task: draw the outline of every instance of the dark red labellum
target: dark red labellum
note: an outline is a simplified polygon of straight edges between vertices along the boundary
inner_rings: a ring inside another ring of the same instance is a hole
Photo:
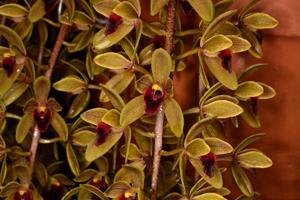
[[[13,199],[14,200],[33,200],[33,196],[32,196],[31,192],[23,192],[25,193],[18,191],[17,191],[14,196]]]
[[[16,60],[15,56],[10,56],[8,57],[4,57],[2,61],[2,66],[6,73],[9,78],[14,71],[14,67],[16,62]]]
[[[164,98],[164,92],[160,89],[156,89],[155,84],[154,86],[147,88],[144,91],[144,99],[146,106],[145,112],[149,114],[153,114],[156,113]]]
[[[252,111],[256,116],[258,113],[258,108],[259,110],[258,101],[258,97],[252,97],[251,98],[250,97],[248,101],[249,103]]]
[[[93,179],[89,181],[89,184],[94,186],[102,191],[104,191],[108,188],[108,184],[105,182],[104,178],[96,180],[93,178]]]
[[[121,19],[123,18],[118,15],[114,13],[113,13],[109,16],[108,21],[105,28],[105,33],[103,34],[108,35],[114,33],[117,29],[120,24],[121,24],[123,20]]]
[[[154,49],[160,48],[164,47],[165,43],[165,38],[166,40],[165,36],[159,35],[157,35],[153,37],[153,41]]]
[[[40,132],[44,132],[47,131],[48,128],[51,120],[52,114],[50,109],[46,107],[37,107],[33,112],[33,117],[37,125]]]
[[[263,32],[260,30],[258,30],[255,32],[254,33],[260,45],[262,44],[263,36]]]
[[[106,139],[108,135],[111,131],[111,126],[108,125],[108,124],[101,122],[97,125],[96,130],[96,140],[95,145],[98,146],[105,142]]]
[[[192,6],[190,4],[187,0],[181,0],[181,4],[184,14],[189,15],[190,14],[192,10]]]
[[[214,173],[214,171],[213,171],[216,159],[216,155],[212,152],[211,152],[206,155],[200,157],[202,158],[200,158],[202,162],[203,168],[204,173],[208,176],[211,177],[213,177]]]
[[[218,53],[218,57],[222,59],[222,64],[223,68],[230,72],[232,72],[232,67],[231,63],[232,53],[230,49],[226,49],[226,50],[221,51]]]

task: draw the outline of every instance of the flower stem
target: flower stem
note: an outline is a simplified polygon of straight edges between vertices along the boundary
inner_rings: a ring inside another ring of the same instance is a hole
[[[50,79],[52,75],[55,64],[64,40],[68,27],[69,26],[65,24],[61,24],[59,33],[54,47],[49,60],[48,65],[48,69],[44,75]]]
[[[30,151],[31,152],[30,163],[30,167],[32,173],[33,171],[36,157],[36,153],[37,151],[38,145],[40,138],[40,132],[37,126],[38,125],[35,125],[33,135]]]
[[[167,11],[166,24],[166,37],[165,44],[165,48],[171,55],[171,53],[173,49],[173,40],[174,34],[175,16],[176,12],[175,11],[176,5],[176,1],[174,0],[169,0]]]
[[[48,65],[48,69],[44,75],[50,79],[51,79],[52,73],[61,48],[68,28],[68,25],[64,24],[61,24],[59,33],[54,47],[49,60]],[[40,132],[38,129],[37,125],[35,125],[34,130],[32,141],[30,149],[31,155],[30,160],[30,164],[31,172],[32,172],[34,167],[36,156],[38,145],[40,138]]]
[[[155,135],[154,154],[153,161],[152,182],[151,184],[152,192],[151,200],[153,200],[157,199],[157,189],[159,172],[160,162],[160,152],[162,148],[163,128],[164,117],[164,113],[162,105],[160,105],[158,113],[156,118],[155,131]],[[165,49],[171,54],[173,47],[174,26],[175,22],[175,16],[176,0],[169,0],[167,11],[166,26],[166,34]]]
[[[152,181],[151,185],[152,191],[152,200],[156,199],[157,191],[158,177],[159,173],[160,161],[160,152],[162,148],[162,140],[163,130],[164,112],[162,106],[160,106],[159,109],[156,119],[155,132],[155,138],[154,155],[153,162]]]

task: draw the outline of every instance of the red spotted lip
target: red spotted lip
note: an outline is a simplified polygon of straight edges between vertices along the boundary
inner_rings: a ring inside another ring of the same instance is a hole
[[[144,91],[144,101],[146,105],[145,113],[146,112],[148,114],[152,114],[156,113],[159,107],[163,101],[165,96],[163,91],[160,89],[154,89],[153,86],[152,87],[146,88]]]
[[[226,49],[224,50],[219,52],[218,55],[219,58],[222,59],[222,67],[227,70],[227,71],[231,73],[232,71],[232,66],[231,62],[232,58],[232,51],[230,49]]]
[[[4,57],[2,61],[2,67],[6,73],[8,77],[10,77],[14,71],[14,67],[16,63],[16,59],[15,56],[7,56],[9,57]]]
[[[94,186],[101,190],[101,191],[105,191],[108,187],[108,185],[105,181],[103,177],[102,179],[96,180],[96,181],[93,179],[89,181],[89,184]]]
[[[98,146],[102,144],[106,141],[107,136],[108,136],[110,132],[111,134],[111,126],[103,122],[102,122],[98,123],[98,124],[96,128],[96,138],[95,145]]]
[[[212,152],[209,152],[209,153],[203,156],[201,156],[200,160],[202,161],[203,169],[204,172],[207,176],[212,177],[213,177],[214,173],[214,170],[213,170],[215,163],[216,159],[216,155]]]
[[[32,193],[27,191],[23,193],[22,193],[19,191],[17,191],[14,196],[13,199],[14,200],[33,200],[33,198]]]
[[[121,19],[123,18],[118,15],[114,13],[113,13],[109,16],[108,21],[105,27],[105,31],[104,33],[106,36],[115,32],[120,24],[122,24],[123,20]]]
[[[52,111],[48,108],[46,108],[43,110],[42,110],[38,107],[39,108],[34,109],[33,113],[33,117],[37,125],[40,132],[44,132],[47,131],[48,128],[51,120],[52,115]]]

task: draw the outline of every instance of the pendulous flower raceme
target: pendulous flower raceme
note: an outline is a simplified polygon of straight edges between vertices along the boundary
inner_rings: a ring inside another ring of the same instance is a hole
[[[93,0],[89,1],[75,0],[43,0],[10,1],[0,4],[0,172],[0,199],[24,200],[89,199],[142,200],[157,199],[232,199],[223,176],[225,170],[232,174],[242,195],[234,199],[249,199],[257,197],[257,193],[244,170],[270,167],[273,163],[262,151],[247,146],[264,135],[252,135],[233,148],[226,140],[226,126],[238,127],[242,119],[252,127],[260,127],[258,105],[260,100],[273,98],[276,94],[273,88],[261,82],[245,80],[246,76],[262,66],[255,65],[243,70],[231,65],[232,58],[236,53],[249,52],[257,57],[262,57],[261,30],[277,26],[278,22],[268,14],[251,10],[258,0],[252,1],[242,10],[232,10],[233,0],[150,0],[149,10],[144,7],[147,0]],[[183,88],[187,88],[194,93],[180,100]],[[192,78],[185,83],[181,74]],[[216,160],[228,162],[226,166]]]

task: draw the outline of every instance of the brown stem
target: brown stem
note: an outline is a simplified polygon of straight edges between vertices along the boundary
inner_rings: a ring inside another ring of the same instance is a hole
[[[51,78],[55,64],[61,48],[67,31],[68,25],[64,24],[61,24],[60,30],[54,47],[49,60],[48,65],[48,69],[45,74],[46,77]],[[31,154],[30,161],[30,166],[32,172],[34,167],[35,162],[38,145],[40,137],[40,132],[38,129],[37,125],[36,124],[34,128],[34,132],[33,136],[30,150]],[[39,63],[41,63],[43,47],[41,49],[40,47],[40,52],[38,60]]]
[[[36,154],[37,150],[40,137],[40,132],[37,126],[38,125],[35,125],[33,135],[30,151],[31,153],[30,162],[30,166],[31,172],[33,171],[36,157]]]
[[[152,183],[151,182],[152,193],[151,200],[153,200],[157,199],[157,188],[159,172],[160,162],[160,152],[162,148],[163,128],[164,117],[164,113],[162,105],[160,105],[156,120],[155,129],[155,138],[154,153],[153,162]],[[166,34],[165,49],[171,54],[173,47],[174,26],[175,22],[175,16],[176,0],[169,0],[167,11],[166,24]]]
[[[48,65],[48,69],[45,74],[46,77],[51,78],[51,77],[53,70],[54,67],[61,48],[68,28],[68,25],[64,24],[61,24],[59,33],[54,47],[49,60]]]
[[[160,152],[162,148],[162,144],[163,128],[164,116],[164,112],[162,106],[160,106],[159,109],[156,119],[155,132],[155,138],[154,155],[153,162],[152,181],[151,185],[152,191],[152,195],[151,199],[153,200],[156,199],[157,193],[157,187],[159,171],[160,163]]]
[[[171,53],[173,49],[173,40],[174,34],[175,16],[176,12],[175,11],[176,5],[176,1],[174,0],[169,0],[167,11],[166,22],[165,31],[166,29],[166,37],[165,44],[165,48],[171,55]]]

